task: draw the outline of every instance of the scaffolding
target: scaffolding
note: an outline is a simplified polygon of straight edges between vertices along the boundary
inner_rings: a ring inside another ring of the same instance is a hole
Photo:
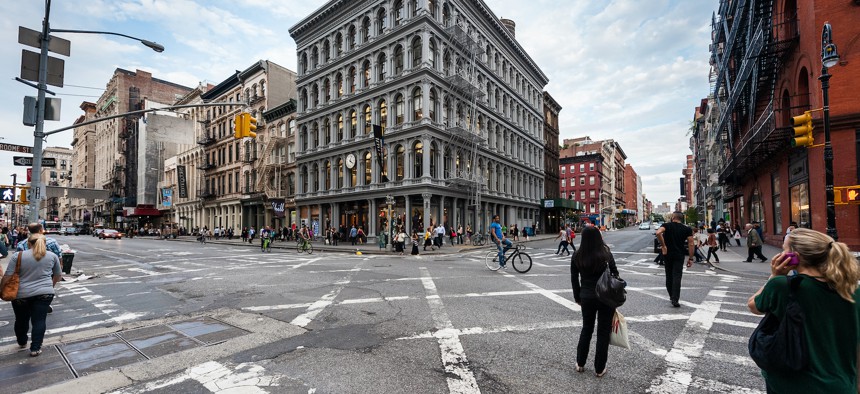
[[[773,0],[721,0],[718,11],[712,15],[712,26],[711,63],[714,69],[711,80],[711,94],[719,111],[715,131],[721,144],[725,146],[723,157],[726,163],[720,171],[720,183],[739,185],[743,177],[760,165],[762,160],[788,146],[787,129],[776,128],[774,109],[775,90],[782,64],[798,43],[797,19],[796,12],[774,15]],[[739,188],[731,187],[723,194],[724,201],[734,199]]]
[[[480,147],[486,144],[486,137],[477,126],[477,100],[484,94],[477,83],[476,59],[482,52],[478,42],[458,24],[445,28],[449,44],[458,59],[453,70],[445,78],[452,95],[468,105],[464,112],[458,104],[453,117],[449,117],[444,129],[448,136],[455,163],[445,176],[450,186],[469,191],[468,206],[475,208],[475,213],[479,212],[481,205],[481,195],[485,190],[487,178],[477,164]],[[465,162],[458,162],[461,157],[460,152],[465,156]]]

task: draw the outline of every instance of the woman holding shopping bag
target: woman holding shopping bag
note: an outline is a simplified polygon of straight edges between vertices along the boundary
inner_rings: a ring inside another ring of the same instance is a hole
[[[595,356],[595,375],[602,378],[607,372],[608,347],[610,343],[610,335],[612,322],[616,308],[608,306],[599,301],[595,288],[598,281],[608,266],[611,274],[617,277],[619,274],[612,254],[608,246],[604,242],[600,232],[596,227],[588,226],[583,229],[580,247],[571,259],[571,282],[576,303],[582,307],[583,324],[577,348],[576,365],[577,372],[584,372],[589,350],[591,339],[595,329],[595,319],[597,323],[597,334]]]

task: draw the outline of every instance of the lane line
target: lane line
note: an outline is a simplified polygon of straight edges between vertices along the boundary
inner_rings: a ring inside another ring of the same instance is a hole
[[[361,271],[357,265],[351,271],[348,275],[341,280],[334,283],[337,284],[330,292],[326,294],[319,300],[310,305],[305,312],[293,319],[290,323],[297,326],[304,328],[313,321],[313,319],[327,307],[332,304],[334,300],[350,281],[355,272]]]
[[[667,364],[665,372],[651,381],[651,386],[645,391],[651,393],[682,394],[687,392],[693,380],[692,373],[696,366],[695,360],[701,357],[705,342],[723,301],[720,293],[725,296],[725,291],[711,290],[703,302],[696,309],[687,321],[682,331],[676,339],[672,348],[664,358]]]
[[[469,364],[458,335],[446,311],[433,280],[426,267],[420,267],[422,278],[422,283],[424,287],[434,324],[437,329],[436,338],[441,350],[441,360],[447,375],[446,379],[450,393],[481,393],[474,375],[469,368]]]

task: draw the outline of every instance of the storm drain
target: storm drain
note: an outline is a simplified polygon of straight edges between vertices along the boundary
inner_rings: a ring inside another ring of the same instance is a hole
[[[0,387],[6,387],[27,381],[38,373],[41,381],[49,384],[127,365],[198,347],[209,346],[224,342],[230,339],[248,334],[248,331],[209,317],[202,317],[195,319],[134,329],[72,343],[56,345],[44,348],[42,356],[35,358],[27,357],[27,352],[21,352],[0,356]],[[54,378],[52,382],[44,382],[44,376],[50,376]]]

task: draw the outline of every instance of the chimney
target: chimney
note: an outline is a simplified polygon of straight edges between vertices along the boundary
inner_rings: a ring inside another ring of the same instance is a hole
[[[508,30],[511,35],[511,36],[515,38],[515,34],[516,24],[513,20],[510,19],[500,18],[500,21],[503,26]]]

